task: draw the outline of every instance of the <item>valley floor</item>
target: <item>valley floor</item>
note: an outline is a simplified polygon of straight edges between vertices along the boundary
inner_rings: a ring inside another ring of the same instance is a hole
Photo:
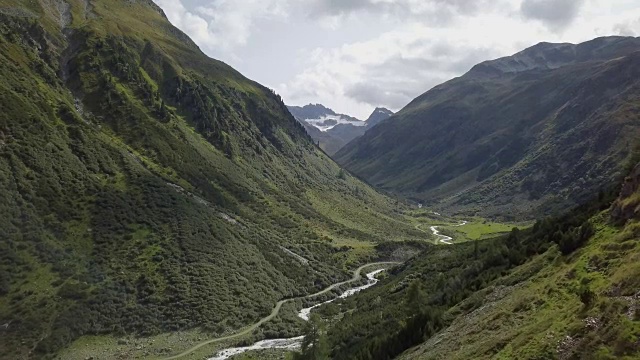
[[[487,239],[506,234],[513,230],[514,228],[525,229],[531,226],[531,222],[506,223],[502,222],[495,222],[481,218],[452,218],[430,210],[413,210],[409,212],[411,221],[416,229],[425,233],[429,236],[433,238],[434,244],[448,245],[470,241],[481,240]]]
[[[253,324],[235,333],[222,337],[206,339],[207,335],[197,331],[178,333],[165,334],[149,338],[118,339],[110,337],[87,337],[79,340],[59,355],[59,359],[79,360],[91,358],[96,360],[118,358],[152,358],[168,360],[181,359],[200,359],[204,356],[209,356],[229,347],[250,344],[252,340],[260,336],[259,328],[279,315],[283,305],[305,299],[314,300],[344,287],[351,288],[363,278],[362,273],[365,269],[371,270],[380,269],[398,264],[398,262],[376,262],[363,265],[354,270],[351,279],[334,284],[318,292],[308,295],[303,298],[295,298],[282,300],[276,303],[271,313]],[[169,354],[181,349],[186,349],[175,356]]]
[[[272,337],[269,331],[274,329],[278,334],[277,338],[298,336],[304,323],[296,314],[298,309],[305,305],[302,298],[280,300],[274,307],[271,313],[251,325],[219,337],[211,338],[210,334],[200,330],[185,331],[162,334],[150,337],[127,337],[121,338],[110,336],[86,336],[79,339],[66,349],[58,354],[58,359],[81,360],[92,358],[96,360],[116,358],[149,359],[200,359],[212,356],[222,349],[238,346],[245,346],[262,339]],[[463,220],[452,218],[426,210],[410,210],[405,215],[405,224],[410,225],[424,234],[424,244],[448,245],[470,241],[475,241],[506,233],[516,226],[524,224],[505,224],[489,222],[483,219],[473,219]],[[358,262],[376,253],[375,243],[364,242],[344,241],[338,239],[333,243],[335,247],[348,246],[351,250],[344,255],[353,260],[347,262]],[[331,285],[323,290],[305,297],[306,299],[325,296],[352,284],[357,284],[361,278],[360,271],[394,263],[376,262],[363,265],[354,270],[351,279]],[[291,352],[281,349],[251,351],[231,357],[234,359],[242,359],[263,358],[258,356],[281,356]],[[301,261],[299,254],[291,253],[291,257]],[[407,256],[396,252],[390,256]]]

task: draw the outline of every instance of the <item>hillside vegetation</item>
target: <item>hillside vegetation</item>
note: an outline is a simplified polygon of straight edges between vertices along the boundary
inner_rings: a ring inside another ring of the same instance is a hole
[[[328,336],[334,359],[539,359],[543,358],[572,359],[637,359],[640,355],[640,258],[638,212],[619,211],[621,205],[635,201],[639,190],[637,166],[628,178],[618,198],[614,201],[616,190],[604,192],[597,198],[561,216],[537,221],[530,229],[513,231],[508,235],[491,240],[468,242],[451,246],[430,248],[422,255],[397,268],[377,286],[320,312],[329,325]]]
[[[512,221],[557,213],[587,201],[594,192],[620,174],[621,166],[630,155],[635,140],[640,136],[637,115],[640,110],[640,39],[629,37],[600,38],[577,45],[541,43],[512,56],[478,64],[465,75],[437,86],[417,98],[398,113],[342,148],[334,157],[341,164],[370,183],[450,211]]]
[[[350,270],[370,259],[393,255],[376,253],[374,245],[392,240],[421,240],[425,235],[402,221],[400,206],[344,172],[317,148],[275,93],[244,77],[224,63],[207,58],[188,37],[174,27],[150,0],[34,1],[0,0],[0,248],[0,359],[48,358],[82,335],[144,336],[197,328],[209,337],[231,332],[266,316],[279,299],[306,294],[349,277]]]

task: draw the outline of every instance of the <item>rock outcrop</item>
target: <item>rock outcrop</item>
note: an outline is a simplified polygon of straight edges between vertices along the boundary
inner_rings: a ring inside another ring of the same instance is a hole
[[[612,219],[617,222],[624,222],[630,219],[636,218],[640,218],[640,163],[635,166],[630,175],[625,178],[619,197],[612,206],[611,213]]]

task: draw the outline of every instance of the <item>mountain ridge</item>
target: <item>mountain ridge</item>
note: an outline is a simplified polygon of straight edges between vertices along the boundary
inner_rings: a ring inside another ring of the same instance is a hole
[[[337,113],[331,109],[319,104],[310,104],[303,106],[288,106],[289,110],[294,116],[305,128],[309,134],[319,145],[325,152],[331,156],[337,152],[342,147],[354,139],[361,136],[368,130],[393,114],[389,109],[379,107],[373,110],[368,119],[364,121],[347,115]]]
[[[615,37],[611,39],[600,39],[573,46],[582,57],[580,63],[540,70],[534,61],[534,69],[517,72],[496,71],[496,66],[512,70],[511,62],[523,65],[509,57],[483,63],[465,75],[437,86],[416,98],[397,114],[341,149],[335,156],[337,161],[369,182],[389,191],[397,191],[407,196],[452,210],[492,217],[510,213],[517,217],[529,217],[555,211],[567,205],[580,203],[595,188],[615,176],[623,159],[631,153],[631,144],[638,131],[638,125],[631,115],[637,107],[638,84],[631,80],[639,58],[640,42],[639,38]],[[550,44],[544,44],[517,54],[538,54],[540,49],[554,49]],[[558,179],[554,172],[567,165],[567,172]],[[591,157],[599,158],[591,170],[587,164]],[[587,54],[597,54],[595,60],[589,62]],[[579,188],[573,182],[582,179]],[[525,113],[520,109],[534,109]]]
[[[607,37],[601,37],[578,44],[541,42],[513,55],[504,57],[498,59],[485,61],[475,66],[470,70],[469,74],[483,73],[488,69],[492,69],[503,73],[528,71],[533,70],[548,70],[583,62],[598,61],[598,51],[608,47],[607,52],[611,51],[611,47],[617,43],[625,45],[626,41],[630,37],[618,36],[609,36]],[[607,54],[605,58],[609,59],[616,56]],[[623,54],[623,51],[618,54]]]

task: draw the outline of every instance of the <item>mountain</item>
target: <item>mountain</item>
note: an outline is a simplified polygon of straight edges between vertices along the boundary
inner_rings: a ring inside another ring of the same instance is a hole
[[[301,107],[297,106],[289,106],[287,107],[291,113],[296,118],[307,122],[324,131],[328,130],[339,124],[351,124],[354,126],[364,126],[365,124],[357,118],[342,114],[337,114],[332,110],[320,104],[309,104]]]
[[[383,196],[345,172],[321,151],[289,112],[279,96],[221,62],[208,58],[185,34],[171,25],[160,8],[149,0],[36,1],[0,0],[0,240],[0,359],[48,359],[72,343],[87,351],[86,343],[113,342],[111,349],[117,352],[125,334],[137,340],[178,331],[183,340],[147,356],[165,356],[199,337],[214,337],[236,331],[269,314],[277,301],[316,291],[351,276],[352,270],[363,263],[384,256],[374,247],[391,239],[416,240],[425,236],[401,219],[402,204]],[[265,335],[276,336],[290,330],[280,323],[270,323]],[[100,355],[104,358],[131,358],[126,354]]]
[[[295,118],[302,119],[318,119],[329,116],[335,116],[339,115],[332,110],[320,104],[310,104],[303,106],[286,106]],[[341,116],[348,117],[345,115],[341,115]]]
[[[345,145],[354,139],[363,135],[365,131],[369,129],[388,117],[393,114],[390,110],[383,108],[376,108],[369,118],[364,122],[348,115],[338,114],[332,110],[320,104],[311,104],[300,107],[298,106],[288,106],[289,111],[298,121],[302,123],[308,133],[319,145],[327,154],[332,155]]]
[[[617,200],[613,204],[611,210],[611,217],[617,224],[625,224],[627,221],[640,219],[640,162],[632,169],[624,180],[621,192]],[[638,153],[636,152],[636,158]]]
[[[640,122],[635,114],[640,110],[640,39],[631,37],[604,37],[576,45],[541,43],[512,56],[477,64],[465,75],[437,86],[417,98],[399,112],[341,149],[334,158],[354,173],[377,186],[452,211],[491,217],[530,218],[536,214],[549,214],[583,202],[593,191],[619,174],[620,166],[631,151],[631,145],[640,134]]]
[[[537,221],[533,227],[494,239],[431,249],[392,270],[376,287],[348,299],[322,314],[325,319],[339,319],[329,322],[328,337],[333,359],[501,359],[526,359],[553,358],[562,359],[623,358],[634,359],[640,356],[638,328],[640,321],[639,293],[640,279],[638,236],[638,211],[620,211],[626,204],[638,204],[640,164],[636,164],[615,198],[618,187],[594,196],[592,200],[557,217]]]
[[[380,123],[382,121],[390,117],[394,114],[393,112],[385,108],[377,107],[372,113],[366,121],[368,129],[373,127]]]

